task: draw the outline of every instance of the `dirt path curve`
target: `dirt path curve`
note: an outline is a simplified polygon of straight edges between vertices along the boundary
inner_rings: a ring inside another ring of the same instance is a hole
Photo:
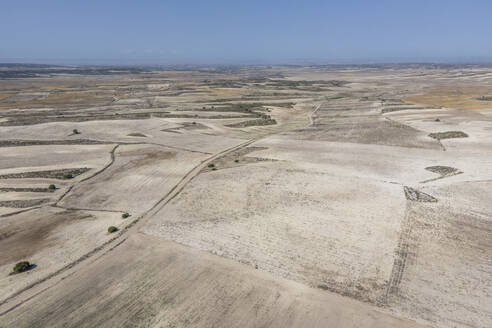
[[[0,317],[55,285],[62,280],[75,272],[75,267],[82,263],[89,264],[88,260],[94,257],[97,258],[104,255],[118,245],[125,241],[129,232],[135,233],[138,232],[138,227],[144,223],[146,218],[151,217],[155,212],[159,210],[180,193],[189,182],[200,173],[201,170],[206,167],[209,163],[217,158],[244,147],[256,141],[256,139],[250,139],[250,140],[215,154],[207,158],[191,170],[163,197],[152,207],[119,232],[116,236],[83,256],[44,278],[31,284],[9,297],[0,302]]]
[[[155,204],[151,208],[135,219],[128,225],[119,231],[117,235],[103,244],[44,278],[31,284],[5,299],[0,302],[0,318],[9,312],[54,286],[67,277],[75,273],[80,267],[80,265],[87,265],[109,252],[122,243],[132,234],[137,234],[141,226],[151,217],[165,206],[181,192],[189,182],[199,175],[200,171],[213,161],[218,158],[238,150],[266,137],[280,132],[276,132],[251,139],[212,155],[207,158],[184,175],[182,179],[167,193]],[[314,125],[314,116],[322,104],[319,104],[309,116],[310,122],[308,126]],[[112,163],[114,160],[114,155],[115,147],[112,152]]]

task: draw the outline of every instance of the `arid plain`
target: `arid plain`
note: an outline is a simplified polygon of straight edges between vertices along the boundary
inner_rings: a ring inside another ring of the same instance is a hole
[[[63,67],[0,65],[0,327],[492,327],[492,67],[473,65],[430,65],[172,68]],[[14,264],[28,260],[31,265],[28,271],[12,274]]]

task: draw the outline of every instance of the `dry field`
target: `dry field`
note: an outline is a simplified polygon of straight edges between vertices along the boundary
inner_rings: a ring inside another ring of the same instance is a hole
[[[47,68],[3,73],[0,82],[0,327],[463,327],[486,328],[492,324],[492,68],[484,66],[401,66],[369,67],[241,67],[181,70],[104,68]],[[26,272],[12,274],[13,266],[23,260],[32,264]]]
[[[454,108],[459,109],[473,109],[492,108],[492,87],[476,86],[441,86],[431,88],[423,94],[404,98],[404,101],[414,104],[421,104],[429,106]]]

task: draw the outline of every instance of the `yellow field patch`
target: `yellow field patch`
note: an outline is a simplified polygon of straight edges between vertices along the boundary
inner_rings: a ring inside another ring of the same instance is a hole
[[[429,89],[429,91],[423,94],[412,96],[402,99],[404,101],[411,104],[426,105],[436,107],[444,107],[460,109],[473,109],[492,108],[492,101],[479,100],[480,97],[492,95],[492,87],[486,87],[478,86],[480,87],[460,86],[448,86],[444,87],[438,87]]]

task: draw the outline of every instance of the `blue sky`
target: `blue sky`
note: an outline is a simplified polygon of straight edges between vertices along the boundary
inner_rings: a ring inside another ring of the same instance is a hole
[[[299,63],[304,62],[321,63],[451,61],[492,61],[492,1],[421,0],[403,1],[370,0],[318,1],[247,1],[188,1],[136,1],[114,0],[16,1],[0,0],[0,61],[49,62],[70,63],[163,64]]]

